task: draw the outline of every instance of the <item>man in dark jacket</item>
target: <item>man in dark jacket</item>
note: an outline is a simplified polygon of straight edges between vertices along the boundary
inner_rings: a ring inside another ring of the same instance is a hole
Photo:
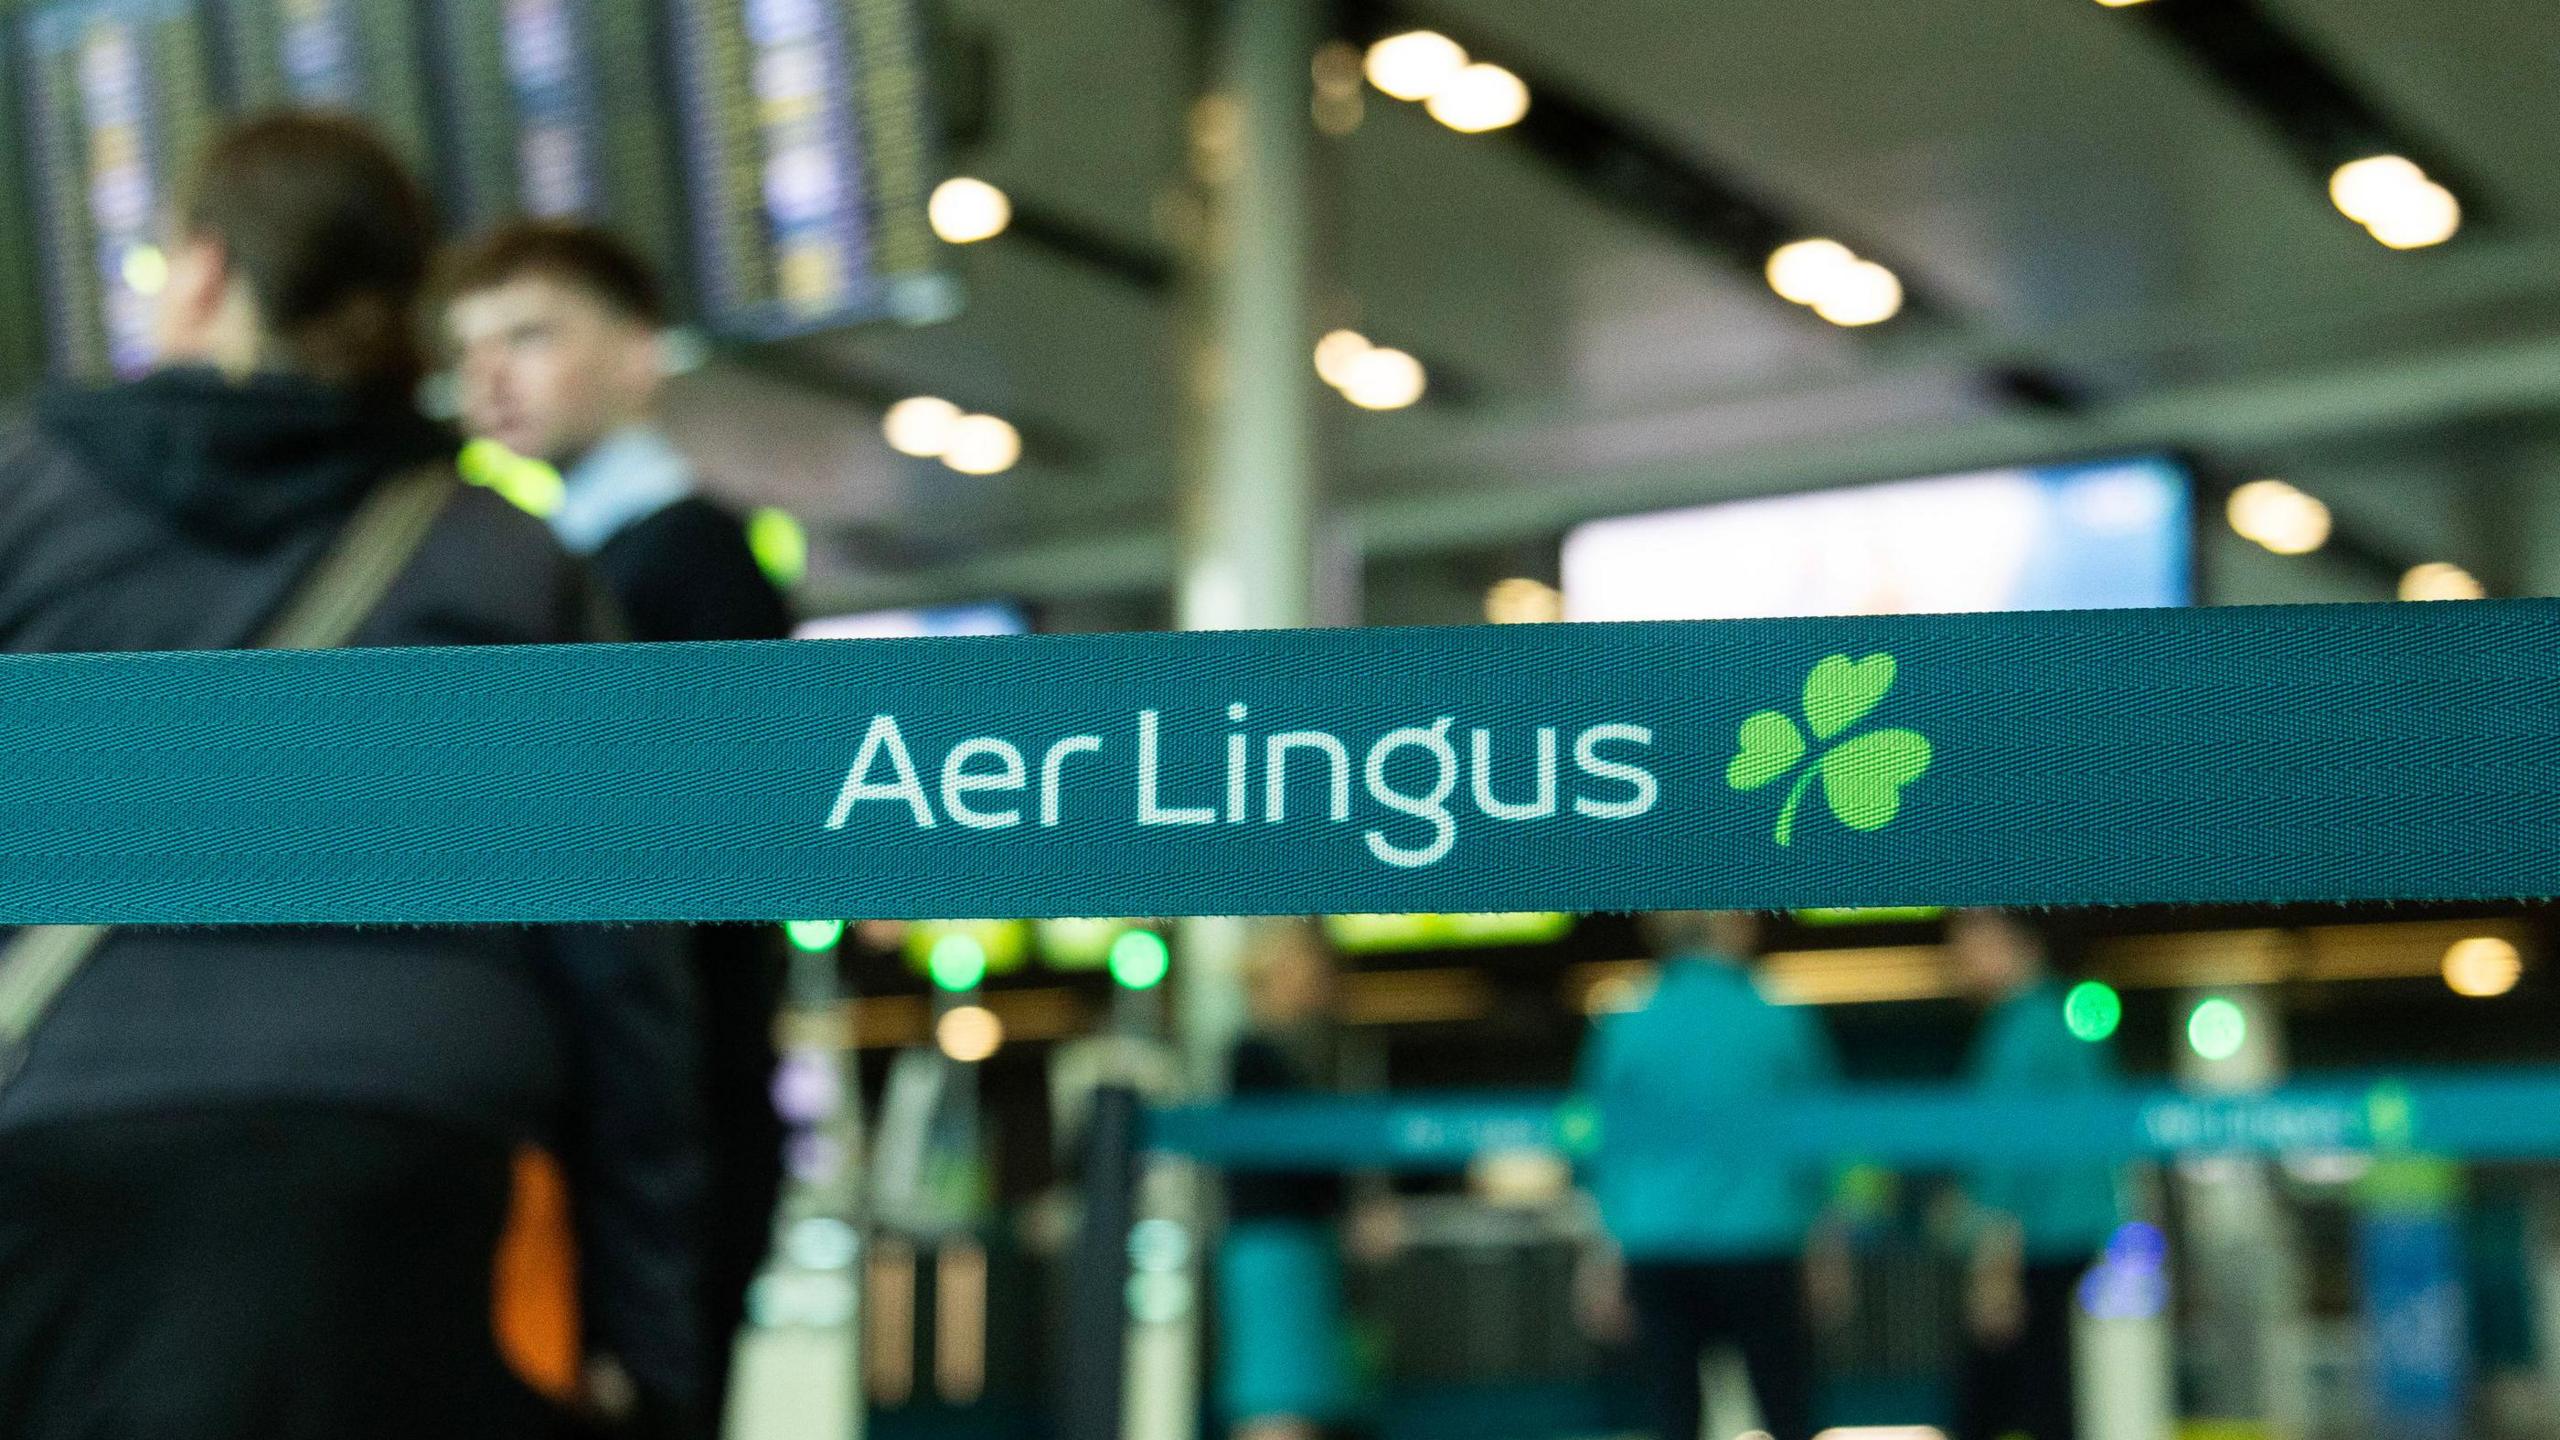
[[[666,364],[659,333],[667,320],[659,286],[644,261],[614,237],[593,227],[540,221],[502,228],[467,248],[451,268],[447,320],[459,356],[465,424],[475,435],[556,467],[563,479],[562,502],[548,520],[565,547],[590,559],[642,641],[779,639],[791,629],[787,605],[753,558],[740,517],[700,491],[691,466],[653,423]],[[715,1408],[723,1395],[731,1338],[744,1317],[746,1293],[766,1253],[780,1181],[782,1129],[769,1095],[775,1060],[772,1033],[785,965],[772,927],[699,928],[691,936],[704,1038],[705,1104],[711,1135],[711,1202],[705,1246],[703,1315]]]
[[[562,1159],[573,1191],[591,1390],[599,1409],[681,1423],[696,1395],[699,1352],[689,1312],[700,1173],[687,988],[679,956],[641,931],[357,929],[112,930],[46,1012],[0,1095],[0,1433],[16,1439],[340,1440],[344,1437],[533,1437],[549,1425],[503,1368],[492,1330],[493,1268],[521,1146],[539,1145]],[[121,387],[48,393],[27,426],[0,441],[0,651],[226,649],[255,643],[370,493],[413,466],[450,464],[453,443],[409,406],[418,367],[411,321],[433,239],[422,196],[382,144],[350,121],[288,115],[250,122],[214,142],[184,203],[159,316],[165,368]],[[570,642],[599,635],[592,583],[539,527],[487,494],[458,488],[351,640],[363,646]]]

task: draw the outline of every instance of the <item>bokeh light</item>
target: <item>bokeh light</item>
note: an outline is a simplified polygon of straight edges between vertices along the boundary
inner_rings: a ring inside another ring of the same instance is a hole
[[[2279,479],[2258,479],[2239,486],[2231,494],[2225,512],[2234,532],[2276,554],[2299,555],[2314,552],[2326,544],[2332,529],[2332,514],[2324,502]]]
[[[2190,1014],[2187,1029],[2187,1040],[2194,1053],[2209,1061],[2219,1062],[2236,1056],[2246,1044],[2248,1027],[2246,1015],[2237,1004],[2226,998],[2214,997],[2200,1002]]]
[[[2123,1010],[2120,996],[2112,987],[2102,982],[2092,980],[2078,983],[2066,995],[2064,1006],[2065,1026],[2075,1038],[2092,1043],[2104,1041],[2116,1033],[2121,1023]]]
[[[979,1063],[991,1057],[1001,1048],[1004,1040],[1004,1028],[1000,1019],[984,1006],[959,1006],[943,1015],[936,1024],[935,1032],[938,1048],[952,1060],[966,1064]]]
[[[2486,589],[2482,582],[2463,567],[2447,562],[2427,562],[2413,567],[2402,576],[2397,587],[2398,598],[2405,601],[2470,600],[2486,598]]]
[[[884,439],[895,451],[918,458],[938,458],[950,446],[952,430],[962,413],[957,405],[941,397],[922,395],[899,400],[885,412],[882,425]]]
[[[1366,53],[1363,68],[1371,84],[1395,99],[1424,102],[1437,93],[1466,67],[1469,59],[1464,49],[1448,37],[1433,31],[1415,30],[1377,40]]]
[[[944,464],[961,473],[980,476],[998,474],[1011,468],[1020,459],[1022,444],[1018,429],[1008,422],[993,415],[974,414],[960,416],[952,426],[947,445],[941,456]]]
[[[807,953],[819,953],[833,948],[841,941],[846,927],[842,920],[805,920],[788,922],[783,927],[787,938],[795,948]]]
[[[1115,982],[1129,990],[1144,990],[1153,988],[1165,979],[1170,967],[1169,949],[1163,938],[1151,929],[1130,929],[1116,938],[1108,951],[1108,968]]]
[[[960,931],[942,936],[935,941],[927,959],[928,973],[934,984],[945,991],[958,992],[973,989],[983,982],[988,966],[986,947],[974,936]]]
[[[2512,992],[2520,979],[2523,966],[2521,954],[2511,941],[2494,936],[2477,936],[2460,939],[2448,948],[2442,960],[2442,975],[2447,986],[2457,994],[2469,998],[2492,998]]]
[[[928,220],[935,234],[949,244],[975,244],[1001,234],[1008,226],[1013,215],[1009,197],[995,185],[976,177],[958,176],[944,180],[933,191],[928,201]]]
[[[1425,106],[1430,115],[1446,127],[1468,135],[1509,127],[1524,118],[1531,102],[1526,84],[1516,74],[1498,65],[1480,62],[1465,66],[1429,96]]]

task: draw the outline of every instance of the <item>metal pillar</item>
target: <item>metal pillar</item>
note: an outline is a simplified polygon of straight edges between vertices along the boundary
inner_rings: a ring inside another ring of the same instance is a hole
[[[1196,207],[1187,249],[1189,322],[1182,365],[1186,451],[1181,499],[1177,616],[1188,630],[1291,628],[1315,623],[1314,579],[1319,557],[1319,380],[1311,364],[1317,264],[1311,66],[1324,31],[1324,6],[1314,0],[1207,0],[1202,9],[1206,87],[1190,115],[1190,161]],[[1203,920],[1183,926],[1175,1031],[1194,1084],[1214,1089],[1217,1061],[1244,1020],[1237,961],[1247,930],[1234,920]]]
[[[1314,623],[1319,511],[1319,388],[1312,362],[1316,248],[1312,66],[1327,14],[1321,0],[1199,0],[1203,87],[1188,119],[1191,172],[1184,351],[1179,360],[1185,442],[1178,543],[1177,618],[1189,630],[1292,628]],[[1216,1208],[1213,1175],[1186,1164],[1158,1160],[1142,1179],[1131,1245],[1135,1267],[1122,1432],[1130,1440],[1189,1440],[1198,1432],[1207,1256]],[[1251,931],[1246,921],[1208,917],[1183,923],[1176,952],[1174,1033],[1191,1084],[1201,1092],[1219,1089],[1225,1054],[1246,1018],[1239,961]]]

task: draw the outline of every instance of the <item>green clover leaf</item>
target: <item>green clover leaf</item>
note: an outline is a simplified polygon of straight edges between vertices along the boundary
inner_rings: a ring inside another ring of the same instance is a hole
[[[1889,654],[1876,654],[1854,662],[1846,655],[1827,656],[1809,672],[1802,691],[1805,716],[1816,738],[1829,740],[1863,719],[1879,704],[1896,680],[1896,660]]]
[[[1905,788],[1925,774],[1935,757],[1931,741],[1914,730],[1895,728],[1867,732],[1830,747],[1805,766],[1785,798],[1772,833],[1779,846],[1791,846],[1801,803],[1818,779],[1831,812],[1845,827],[1864,832],[1887,827],[1899,813]],[[1898,671],[1894,656],[1879,653],[1856,661],[1845,655],[1825,656],[1808,674],[1802,691],[1806,724],[1817,740],[1832,740],[1870,716],[1891,689]],[[1727,766],[1727,786],[1738,791],[1759,790],[1795,770],[1807,753],[1807,745],[1792,718],[1778,710],[1763,710],[1747,716],[1737,730],[1737,750]]]
[[[1760,789],[1790,771],[1805,754],[1806,744],[1792,718],[1781,712],[1767,709],[1748,716],[1740,725],[1737,738],[1738,750],[1728,767],[1727,778],[1730,788],[1745,791]]]
[[[1826,798],[1835,817],[1852,829],[1871,832],[1893,821],[1900,807],[1903,788],[1928,770],[1934,753],[1928,738],[1908,729],[1887,729],[1863,734],[1828,751],[1820,762]]]

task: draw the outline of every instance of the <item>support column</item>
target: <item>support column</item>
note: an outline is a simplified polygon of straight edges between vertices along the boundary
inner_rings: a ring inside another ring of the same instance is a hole
[[[1312,66],[1329,9],[1321,0],[1196,0],[1203,88],[1187,119],[1191,183],[1186,208],[1184,346],[1178,362],[1184,450],[1180,499],[1176,615],[1185,630],[1295,628],[1318,622],[1314,601],[1320,504],[1320,391],[1312,360],[1317,248]],[[1193,1440],[1201,1412],[1204,1305],[1216,1211],[1215,1175],[1184,1163],[1159,1160],[1142,1179],[1131,1249],[1133,1276],[1123,1433],[1130,1440]],[[1195,1093],[1221,1089],[1224,1056],[1246,1020],[1240,961],[1252,929],[1244,920],[1205,917],[1181,924],[1176,951],[1174,1037]]]
[[[1181,357],[1186,453],[1182,479],[1177,616],[1184,630],[1292,628],[1316,623],[1314,583],[1319,557],[1319,380],[1312,366],[1317,260],[1312,65],[1327,8],[1316,0],[1205,0],[1203,47],[1207,85],[1190,115],[1190,161],[1196,207],[1188,247],[1186,353]],[[1245,1019],[1237,962],[1248,928],[1231,920],[1203,920],[1183,926],[1175,1033],[1194,1085],[1215,1088],[1218,1061]]]

